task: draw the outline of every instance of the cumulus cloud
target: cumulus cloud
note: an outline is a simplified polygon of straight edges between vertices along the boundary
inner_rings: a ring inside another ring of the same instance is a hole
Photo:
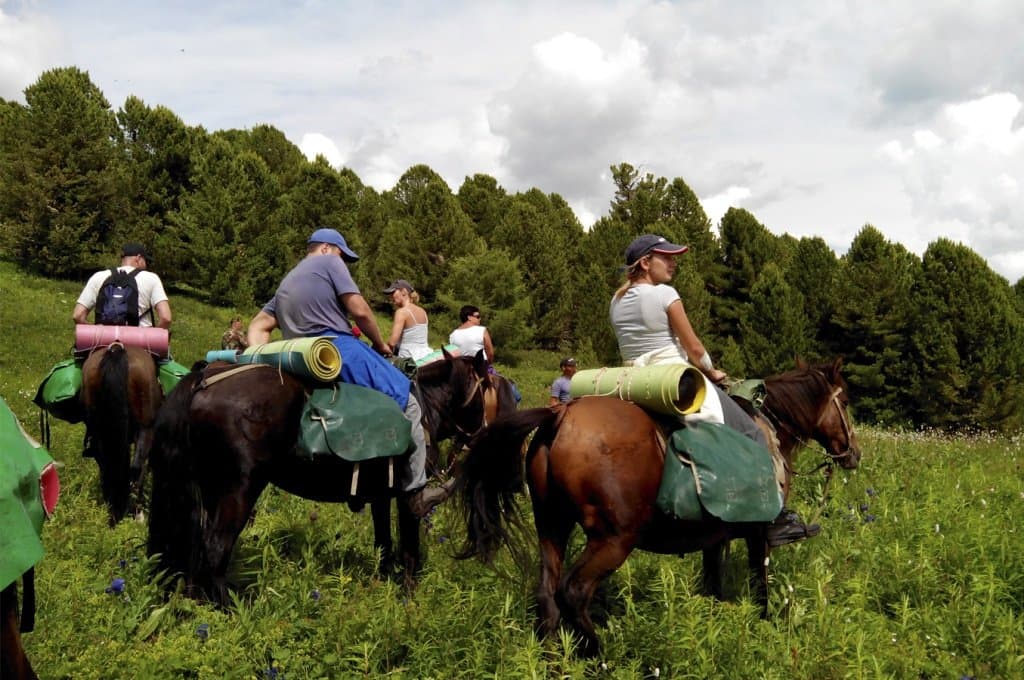
[[[37,80],[41,72],[54,65],[54,59],[59,56],[60,33],[54,23],[44,15],[28,11],[20,15],[6,13],[0,1],[0,97],[10,100],[23,101],[22,91]]]
[[[912,203],[913,216],[921,233],[946,236],[963,242],[998,267],[1013,281],[1024,275],[1024,203],[1019,178],[1024,177],[1024,129],[1021,125],[1022,101],[1013,93],[998,93],[973,100],[945,106],[932,122],[932,128],[918,131],[907,141],[892,140],[883,146],[883,154],[898,165]]]

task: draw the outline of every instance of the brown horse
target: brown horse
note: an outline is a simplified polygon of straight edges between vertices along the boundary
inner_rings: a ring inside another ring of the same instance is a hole
[[[152,428],[163,397],[153,356],[146,349],[115,343],[92,351],[83,365],[83,385],[80,397],[86,413],[86,448],[84,455],[94,457],[99,465],[103,499],[108,507],[111,527],[121,520],[129,510],[129,503],[134,493],[136,513],[143,507],[142,495],[147,456],[152,440]]]
[[[15,581],[4,587],[0,593],[0,680],[36,680],[38,676],[34,672],[23,647],[20,633],[31,631],[33,626],[34,610],[33,569],[30,569],[24,576],[25,592],[25,610],[19,615],[17,581]]]
[[[188,592],[224,604],[228,603],[226,574],[234,546],[262,491],[269,483],[303,498],[326,502],[370,503],[374,526],[374,544],[381,554],[380,571],[390,577],[394,565],[390,509],[391,499],[398,497],[399,565],[410,588],[421,566],[419,520],[409,507],[408,496],[390,482],[400,474],[402,460],[392,466],[386,458],[362,461],[358,469],[358,495],[352,496],[354,464],[337,457],[302,457],[294,454],[307,387],[298,378],[263,365],[220,379],[233,366],[217,362],[184,377],[168,397],[158,416],[151,457],[153,484],[149,531],[149,554],[159,553],[161,568],[184,576]],[[486,364],[483,358],[460,357],[432,363],[418,370],[419,400],[428,432],[439,424],[473,433],[481,425],[488,386]]]
[[[521,448],[528,434],[537,429],[526,454],[525,469],[540,546],[541,574],[536,594],[538,635],[553,634],[560,620],[581,637],[584,654],[597,654],[600,645],[587,609],[597,586],[621,565],[634,549],[680,555],[695,551],[704,551],[705,584],[714,595],[721,596],[719,565],[724,545],[733,538],[746,538],[757,599],[767,611],[766,523],[727,523],[707,514],[699,521],[679,521],[664,514],[654,505],[662,475],[665,452],[663,435],[657,423],[641,407],[611,397],[579,398],[565,405],[522,411],[493,423],[473,441],[466,462],[462,503],[467,515],[468,538],[460,557],[476,556],[488,562],[503,543],[521,552],[522,547],[513,528],[519,516],[515,495],[522,487]],[[848,399],[840,361],[812,368],[798,362],[798,369],[766,379],[765,410],[775,423],[789,474],[796,447],[811,439],[825,447],[827,458],[846,468],[857,467],[860,453],[847,411]],[[564,575],[563,564],[570,533],[578,523],[586,535],[586,547]]]

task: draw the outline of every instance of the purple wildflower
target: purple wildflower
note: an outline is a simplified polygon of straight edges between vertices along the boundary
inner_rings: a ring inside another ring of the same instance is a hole
[[[105,590],[106,593],[113,594],[120,594],[124,591],[126,582],[124,578],[115,578],[111,583]]]
[[[200,640],[204,642],[209,638],[210,631],[209,630],[209,623],[202,623],[197,626],[195,633]]]

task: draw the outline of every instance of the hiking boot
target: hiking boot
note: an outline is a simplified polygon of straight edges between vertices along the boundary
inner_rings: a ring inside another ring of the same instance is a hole
[[[767,541],[770,547],[775,547],[802,540],[812,537],[820,533],[821,527],[817,524],[805,525],[796,512],[784,508],[776,519],[767,528]]]
[[[420,518],[424,517],[438,505],[446,500],[451,494],[455,486],[456,479],[452,478],[440,486],[436,487],[430,487],[426,486],[411,494],[409,501],[409,507],[412,512]]]

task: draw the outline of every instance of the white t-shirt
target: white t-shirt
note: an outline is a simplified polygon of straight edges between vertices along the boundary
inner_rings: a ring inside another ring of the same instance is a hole
[[[617,337],[622,361],[629,362],[646,353],[672,345],[679,345],[669,324],[667,308],[681,297],[673,287],[663,284],[654,285],[642,283],[633,285],[619,298],[613,297],[610,306],[610,318]]]
[[[135,277],[138,288],[138,300],[140,327],[153,327],[153,322],[149,311],[161,302],[168,301],[168,297],[165,292],[160,277],[154,273],[144,270]],[[77,303],[83,305],[87,310],[91,310],[95,307],[101,286],[111,274],[110,269],[95,272],[88,281],[78,299]],[[129,266],[119,266],[117,270],[128,273],[136,268]]]
[[[449,344],[458,346],[462,356],[475,356],[479,351],[484,349],[484,335],[486,327],[479,325],[469,327],[456,329],[449,335]]]

